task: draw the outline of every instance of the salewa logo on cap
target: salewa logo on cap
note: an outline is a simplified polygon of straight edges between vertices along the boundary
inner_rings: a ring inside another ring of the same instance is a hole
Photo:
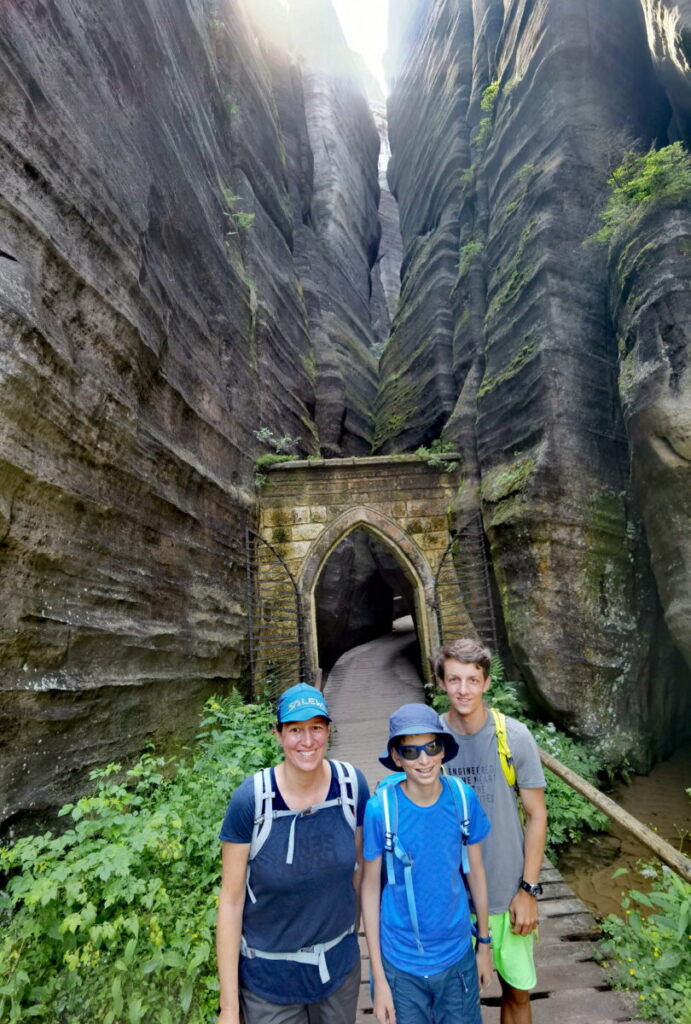
[[[324,707],[324,702],[316,698],[311,697],[309,698],[299,698],[291,702],[288,707],[288,713],[299,707],[312,706],[320,707],[320,708]]]

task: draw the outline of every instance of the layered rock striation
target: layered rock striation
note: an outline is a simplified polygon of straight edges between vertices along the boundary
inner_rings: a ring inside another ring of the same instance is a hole
[[[0,182],[0,607],[0,820],[54,806],[73,792],[89,767],[138,751],[151,735],[193,730],[202,697],[241,677],[246,639],[244,530],[254,513],[253,463],[260,447],[254,432],[262,427],[297,438],[302,452],[356,453],[370,449],[376,364],[369,301],[378,243],[377,131],[328,1],[295,4],[197,1],[92,4],[28,0],[0,10]],[[312,59],[327,32],[331,66]],[[317,25],[310,49],[304,25]]]
[[[687,663],[691,664],[691,423],[691,378],[689,374],[689,337],[691,333],[691,203],[664,201],[637,210],[614,236],[610,250],[611,311],[617,330],[620,369],[619,388],[630,449],[633,484],[652,555],[652,566],[671,636]],[[683,701],[676,699],[671,710],[681,716],[687,711]],[[655,689],[652,706],[658,713],[662,693]]]
[[[616,326],[610,312],[607,250],[588,241],[598,228],[609,176],[626,150],[664,144],[681,121],[651,58],[642,9],[623,0],[590,4],[567,0],[538,4],[492,0],[409,0],[392,40],[396,80],[389,107],[392,156],[389,178],[399,203],[404,246],[401,301],[384,357],[378,402],[376,444],[384,451],[427,443],[440,435],[463,453],[465,482],[455,502],[458,521],[477,506],[482,508],[510,651],[544,710],[599,743],[608,758],[626,754],[642,767],[678,742],[691,701],[687,672],[675,660],[662,618],[642,522],[644,482],[631,491],[632,423],[621,414]],[[676,509],[684,503],[683,488],[670,482],[665,493]],[[678,326],[675,345],[685,352],[686,326]],[[675,623],[663,592],[668,623]]]

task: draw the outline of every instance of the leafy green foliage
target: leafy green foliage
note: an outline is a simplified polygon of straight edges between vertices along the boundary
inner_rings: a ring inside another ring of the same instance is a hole
[[[498,655],[493,655],[490,668],[492,683],[485,699],[487,704],[525,723],[540,746],[593,784],[597,784],[598,762],[585,745],[577,741],[551,723],[540,723],[531,718],[527,713],[514,684],[505,680],[504,667]],[[588,831],[602,831],[606,826],[608,819],[588,801],[555,775],[546,770],[546,799],[548,815],[547,855],[555,853],[559,847],[580,840]],[[448,709],[448,696],[443,692],[437,692],[431,702],[440,714]]]
[[[479,122],[478,131],[475,138],[475,145],[480,152],[484,151],[488,143],[492,133],[493,128],[496,104],[500,91],[500,83],[498,79],[489,84],[483,92],[480,105],[485,115]]]
[[[71,827],[59,836],[49,832],[20,839],[10,848],[0,848],[0,872],[8,879],[0,898],[0,1020],[10,1023],[32,1019],[71,1024],[155,1021],[159,1024],[206,1024],[214,1019],[218,1001],[213,939],[220,862],[217,835],[230,794],[246,774],[277,760],[278,747],[270,731],[271,713],[266,705],[246,705],[237,697],[206,702],[200,743],[191,759],[172,762],[147,754],[122,776],[118,764],[91,773],[96,785],[94,793],[62,808],[60,813],[71,818]]]
[[[266,453],[257,457],[255,464],[258,468],[274,465],[286,462],[294,461],[295,456],[291,455],[282,455],[275,453]]]
[[[484,89],[481,99],[481,110],[488,112],[493,110],[496,104],[500,90],[500,84],[499,80],[494,80]]]
[[[237,205],[241,197],[234,194],[229,188],[223,188],[222,190],[225,208],[224,215],[231,225],[231,230],[226,232],[226,237],[232,237],[243,231],[247,231],[251,226],[255,218],[255,214],[242,211],[238,209]]]
[[[484,249],[483,243],[473,237],[460,249],[457,271],[459,276],[463,276],[467,274],[478,258],[482,253]]]
[[[413,454],[426,457],[428,465],[435,468],[442,468],[445,472],[450,473],[456,470],[459,464],[457,460],[448,460],[447,453],[453,451],[454,446],[450,443],[442,442],[440,438],[435,438],[429,446],[420,445]]]
[[[264,444],[273,448],[273,452],[265,453],[257,458],[255,464],[255,474],[254,481],[256,487],[261,488],[268,480],[268,475],[262,471],[271,465],[293,460],[296,456],[293,454],[301,439],[299,436],[294,438],[289,435],[277,436],[267,426],[253,432],[255,437]]]
[[[641,866],[642,875],[655,879],[648,894],[633,889],[622,900],[623,918],[611,914],[603,924],[605,936],[598,955],[615,986],[639,993],[640,1016],[666,1024],[672,1021],[691,1021],[691,886],[667,868],[654,863]],[[625,868],[616,873],[625,873]]]
[[[292,437],[289,435],[277,436],[268,427],[264,427],[254,431],[254,436],[261,442],[272,448],[276,454],[286,454],[294,452],[301,439],[300,437]]]
[[[661,199],[668,199],[679,202],[691,200],[691,156],[680,141],[669,146],[640,155],[630,152],[626,153],[622,162],[614,171],[608,180],[611,190],[611,195],[601,215],[603,226],[594,237],[598,242],[609,242],[617,229],[626,223],[630,216],[646,205]]]
[[[459,175],[459,182],[465,187],[470,187],[474,181],[477,168],[475,164],[472,164]]]

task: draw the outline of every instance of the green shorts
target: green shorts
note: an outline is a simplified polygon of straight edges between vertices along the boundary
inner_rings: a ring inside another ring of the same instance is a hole
[[[512,932],[509,911],[502,914],[489,915],[489,926],[491,931],[494,966],[506,983],[518,990],[532,990],[537,983],[533,954],[535,931],[526,936],[517,935]]]

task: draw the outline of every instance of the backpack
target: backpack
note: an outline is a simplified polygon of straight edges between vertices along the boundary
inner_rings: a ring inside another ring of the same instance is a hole
[[[254,820],[249,855],[247,877],[247,891],[251,902],[257,902],[249,881],[251,863],[269,838],[274,820],[279,817],[294,816],[290,829],[286,863],[293,864],[295,836],[295,826],[298,818],[330,806],[340,805],[345,819],[351,829],[355,831],[358,800],[358,779],[355,769],[351,764],[333,759],[329,763],[335,767],[340,790],[339,797],[328,799],[301,811],[273,809],[273,800],[275,793],[271,784],[271,768],[264,768],[253,775],[254,799]]]
[[[254,820],[247,867],[247,893],[252,903],[257,903],[250,884],[251,861],[257,856],[269,837],[274,820],[279,817],[293,815],[293,820],[290,828],[286,863],[293,864],[295,837],[295,826],[298,819],[327,807],[340,805],[345,819],[350,828],[355,831],[358,800],[358,780],[356,771],[351,764],[333,759],[328,762],[335,767],[340,792],[338,797],[327,799],[301,811],[273,809],[274,790],[271,784],[271,768],[265,768],[253,775],[254,799]],[[324,955],[355,930],[354,923],[342,933],[328,941],[290,952],[272,952],[250,947],[243,933],[240,939],[240,951],[243,956],[277,961],[286,960],[317,966],[323,985],[331,980]]]
[[[376,785],[375,793],[379,795],[384,815],[384,858],[386,873],[386,884],[396,885],[394,864],[396,858],[402,863],[407,905],[413,931],[419,951],[424,954],[424,949],[420,940],[419,928],[412,876],[413,861],[403,847],[397,834],[398,824],[398,807],[397,784],[405,779],[405,773],[401,771],[391,774]],[[460,778],[441,775],[442,784],[450,788],[458,819],[461,850],[461,869],[466,876],[470,870],[467,850],[470,820],[468,814],[466,791],[466,785]]]

